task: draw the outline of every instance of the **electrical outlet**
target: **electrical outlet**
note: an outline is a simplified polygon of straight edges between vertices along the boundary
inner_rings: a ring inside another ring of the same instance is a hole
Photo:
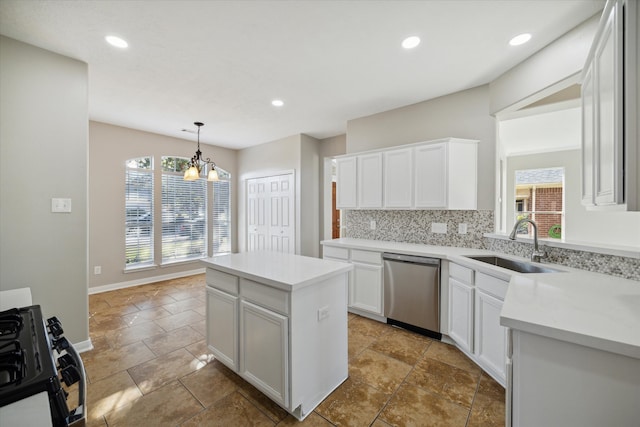
[[[370,223],[370,228],[371,230],[375,230],[376,228],[376,222],[375,220],[371,220]]]
[[[325,306],[318,309],[318,321],[322,321],[324,319],[329,317],[329,307],[327,306]]]
[[[101,273],[101,266],[94,266],[94,275],[100,275]]]
[[[432,233],[442,234],[446,234],[447,232],[447,224],[445,223],[432,223],[431,228]]]
[[[71,198],[51,198],[51,212],[56,213],[71,213]]]
[[[465,223],[459,223],[458,226],[458,233],[461,234],[466,234],[467,232],[467,224]]]

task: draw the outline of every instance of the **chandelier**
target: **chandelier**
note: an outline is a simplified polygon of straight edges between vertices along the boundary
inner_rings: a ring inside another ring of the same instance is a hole
[[[201,174],[202,168],[206,166],[210,168],[207,177],[207,181],[218,181],[219,179],[218,173],[216,169],[216,164],[209,158],[204,159],[200,150],[200,142],[199,138],[200,134],[200,128],[205,125],[201,122],[193,122],[197,127],[197,150],[195,154],[189,162],[189,166],[184,175],[184,181],[193,181],[199,179]]]

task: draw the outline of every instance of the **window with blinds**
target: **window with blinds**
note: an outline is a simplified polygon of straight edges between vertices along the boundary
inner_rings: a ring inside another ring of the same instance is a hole
[[[153,247],[153,164],[151,156],[141,158],[129,159],[126,163],[125,188],[125,269],[139,268],[153,265],[154,258]]]
[[[206,212],[207,198],[206,180],[184,181],[182,171],[190,159],[174,157],[162,157],[162,260],[163,264],[201,258],[206,256],[207,241]]]
[[[217,167],[218,175],[220,180],[213,182],[212,198],[213,202],[213,217],[211,231],[213,243],[213,255],[222,254],[231,252],[231,236],[230,232],[231,226],[230,174],[222,169]]]

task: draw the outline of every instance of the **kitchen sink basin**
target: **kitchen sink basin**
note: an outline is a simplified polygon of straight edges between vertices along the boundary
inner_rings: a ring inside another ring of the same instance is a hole
[[[561,272],[561,271],[527,262],[514,260],[495,256],[465,256],[468,258],[472,259],[520,273],[552,273]]]

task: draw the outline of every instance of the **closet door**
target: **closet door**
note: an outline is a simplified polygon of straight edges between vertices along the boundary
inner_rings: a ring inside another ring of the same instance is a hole
[[[253,251],[269,249],[267,246],[268,242],[267,209],[266,210],[267,198],[267,182],[265,178],[259,178],[255,179],[251,179],[247,181],[247,215],[248,251]]]
[[[269,186],[269,197],[270,215],[269,224],[270,250],[275,251],[289,253],[295,253],[295,236],[294,195],[293,174],[287,174],[268,178]]]

